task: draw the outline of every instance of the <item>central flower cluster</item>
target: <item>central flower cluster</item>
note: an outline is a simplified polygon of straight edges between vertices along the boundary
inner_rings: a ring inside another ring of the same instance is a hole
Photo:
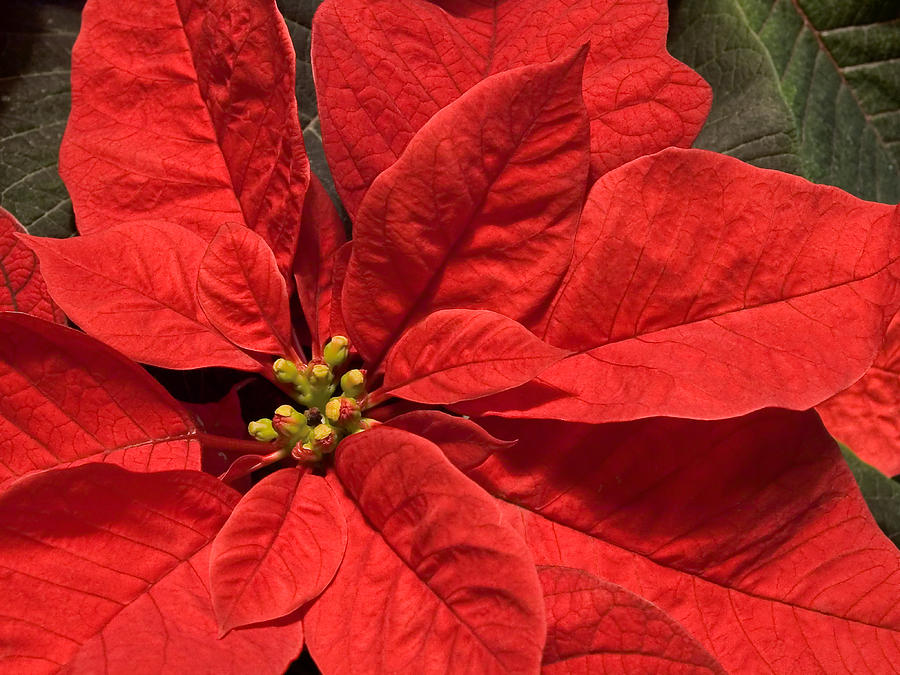
[[[276,446],[276,450],[305,464],[315,464],[334,451],[340,441],[348,435],[364,431],[379,422],[362,416],[367,406],[366,373],[360,369],[343,370],[349,356],[349,341],[345,336],[337,335],[332,337],[324,347],[322,357],[300,365],[284,358],[277,359],[272,366],[277,380],[300,406],[300,410],[291,405],[281,405],[275,410],[272,418],[262,418],[249,423],[248,432],[258,441]]]

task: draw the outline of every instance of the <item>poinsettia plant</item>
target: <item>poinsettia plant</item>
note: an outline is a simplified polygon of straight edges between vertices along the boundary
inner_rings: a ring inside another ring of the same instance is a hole
[[[322,672],[883,672],[900,653],[900,554],[874,523],[834,441],[812,409],[869,376],[900,303],[900,210],[691,146],[710,107],[710,87],[665,51],[666,3],[327,0],[315,14],[312,54],[325,151],[353,236],[308,161],[295,98],[295,56],[284,21],[270,0],[88,1],[73,58],[73,102],[59,162],[82,235],[64,240],[21,235],[11,214],[2,213],[5,286],[0,336],[0,653],[9,672],[283,672],[305,647]],[[177,401],[137,363],[173,370],[226,367],[270,384],[253,403],[236,387],[217,403],[192,407]],[[263,404],[271,414],[242,419]]]

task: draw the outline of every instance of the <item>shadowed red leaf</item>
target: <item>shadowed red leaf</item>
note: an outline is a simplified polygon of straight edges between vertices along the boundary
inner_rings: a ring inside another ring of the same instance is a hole
[[[900,400],[900,317],[896,317],[888,329],[883,347],[872,366],[861,379],[849,388],[816,407],[830,433],[847,445],[864,461],[874,466],[889,476],[900,474],[900,416],[897,411]]]
[[[900,657],[900,554],[876,526],[835,444],[814,414],[767,409],[741,418],[713,422],[661,419],[606,425],[581,425],[542,421],[488,421],[489,431],[517,437],[520,443],[466,472],[489,492],[511,504],[505,516],[518,523],[538,563],[578,567],[629,590],[661,607],[703,644],[728,672],[879,672]]]
[[[809,408],[852,384],[872,363],[900,298],[900,212],[893,206],[861,201],[833,187],[815,185],[791,175],[751,167],[732,158],[703,151],[671,149],[635,161],[605,175],[593,186],[580,224],[572,264],[539,332],[549,343],[587,352],[564,360],[521,389],[471,404],[466,411],[494,411],[506,415],[598,422],[625,420],[657,415],[712,419],[743,414],[764,407]]]
[[[222,366],[252,371],[260,365],[227,340],[209,323],[197,300],[197,279],[206,244],[200,237],[181,227],[159,223],[145,223],[140,227],[124,225],[111,228],[97,234],[61,240],[31,237],[25,239],[41,259],[41,268],[53,297],[79,327],[133,359],[143,363],[176,369]]]
[[[265,0],[160,0],[152,3],[91,0],[85,7],[72,61],[72,107],[60,154],[60,171],[73,201],[80,233],[88,234],[125,222],[170,221],[186,227],[210,240],[223,222],[236,221],[256,231],[270,244],[284,273],[290,269],[309,172],[295,100],[295,55],[284,23],[273,2]]]
[[[5,571],[2,577],[0,641],[4,646],[4,666],[13,672],[56,673],[62,668],[79,672],[184,673],[201,668],[220,673],[282,673],[303,644],[300,622],[236,631],[219,641],[209,593],[209,547],[240,495],[211,477],[194,471],[135,474],[114,466],[90,465],[30,477],[0,497],[0,563]]]
[[[488,673],[533,672],[538,669],[545,630],[543,606],[537,574],[523,541],[502,520],[494,502],[454,468],[431,442],[396,428],[380,427],[345,438],[337,450],[336,472],[349,494],[339,490],[349,528],[347,551],[337,575],[303,620],[311,655],[324,672],[459,672]]]
[[[580,85],[585,50],[562,60],[503,72],[486,80],[432,118],[412,140],[401,158],[373,184],[355,219],[353,247],[341,300],[353,343],[370,363],[377,363],[408,326],[435,310],[453,308],[486,309],[501,312],[529,327],[556,290],[571,257],[572,241],[586,190],[588,132]]]
[[[592,43],[584,73],[584,98],[590,120],[592,170],[597,176],[634,158],[674,145],[689,147],[705,120],[711,101],[710,89],[696,73],[674,59],[664,50],[669,18],[665,1],[641,0],[626,3],[609,0],[498,0],[492,3],[481,0],[327,0],[317,12],[313,26],[312,52],[325,148],[342,200],[352,215],[375,178],[397,160],[418,129],[433,116],[487,76],[521,66],[552,61],[576,44]]]
[[[318,178],[313,173],[305,200],[297,254],[295,258],[293,271],[300,303],[311,333],[313,357],[320,357],[323,344],[331,335],[338,334],[330,329],[330,320],[333,284],[332,275],[337,251],[346,241],[344,226],[330,198]]]
[[[496,438],[485,431],[483,427],[468,419],[454,416],[435,410],[419,410],[401,414],[388,420],[389,426],[402,429],[427,439],[439,447],[452,463],[463,470],[475,467],[496,452],[515,444],[515,441],[506,441]]]
[[[340,335],[349,336],[343,313],[343,307],[341,299],[348,266],[353,247],[353,240],[343,244],[334,254],[332,273],[330,305],[328,321],[329,333],[333,335]]]
[[[228,340],[241,348],[270,354],[287,355],[292,354],[290,313],[287,286],[278,269],[274,254],[262,238],[241,225],[227,224],[222,226],[210,243],[200,263],[197,281],[198,300],[207,320]]]
[[[388,354],[385,366],[384,389],[395,396],[418,402],[437,404],[447,404],[499,392],[522,384],[565,356],[567,352],[543,342],[520,324],[494,311],[451,309],[432,313],[404,333]]]
[[[537,569],[543,587],[548,623],[548,633],[541,672],[545,674],[604,673],[678,673],[696,675],[703,673],[725,674],[724,670],[706,650],[682,627],[658,607],[621,587],[602,580],[580,569],[556,566],[541,566]]]
[[[10,213],[0,208],[0,284],[0,311],[8,310],[27,313],[46,320],[64,324],[66,320],[65,315],[49,296],[44,279],[40,273],[36,254],[15,235],[25,233],[24,229]]]
[[[88,461],[113,462],[135,471],[200,468],[201,452],[196,428],[190,417],[168,393],[140,367],[101,343],[77,331],[21,314],[1,313],[0,318],[0,485],[35,471]]]
[[[340,563],[347,542],[347,526],[334,493],[325,480],[295,467],[277,471],[262,479],[243,497],[213,543],[210,571],[213,603],[220,628],[224,633],[236,627],[286,616],[317,596],[332,579]]]

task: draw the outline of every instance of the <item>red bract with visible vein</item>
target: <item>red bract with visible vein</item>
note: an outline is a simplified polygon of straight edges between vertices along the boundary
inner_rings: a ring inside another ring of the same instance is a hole
[[[295,59],[269,0],[158,3],[150,8],[90,0],[76,51],[74,113],[66,138],[64,170],[84,235],[69,241],[27,240],[40,257],[52,295],[83,330],[136,360],[171,368],[228,366],[270,379],[273,414],[248,424],[254,441],[209,436],[172,422],[176,407],[150,397],[124,356],[94,367],[83,362],[101,348],[81,334],[46,373],[45,398],[17,402],[15,385],[3,403],[78,459],[149,443],[179,443],[195,432],[220,480],[195,472],[137,474],[99,464],[26,477],[0,497],[0,512],[13,518],[0,543],[3,565],[40,583],[0,579],[11,657],[39,672],[62,666],[89,673],[109,666],[98,644],[115,648],[112,664],[159,670],[282,672],[304,643],[324,673],[644,671],[664,667],[677,672],[883,671],[900,656],[900,556],[871,519],[833,442],[813,413],[763,408],[810,408],[850,385],[871,366],[900,300],[896,209],[706,152],[665,147],[690,143],[709,102],[701,80],[664,54],[665,3],[401,3],[326,4],[316,21],[313,51],[329,162],[355,220],[352,243],[319,182],[308,187],[285,77]],[[95,413],[93,426],[127,442],[97,449],[80,430],[57,423],[53,406]],[[56,583],[63,601],[93,593],[97,614],[79,623],[44,599]],[[150,419],[111,420],[104,394],[122,389]],[[103,390],[73,397],[66,370]],[[243,498],[224,485],[263,471]],[[129,577],[125,560],[154,548]],[[334,42],[341,28],[363,43]]]
[[[315,16],[312,51],[326,151],[341,196],[350,214],[355,215],[364,195],[377,176],[397,161],[418,130],[433,116],[485,78],[517,67],[554,61],[579,44],[591,43],[582,85],[590,125],[590,167],[594,177],[642,155],[673,145],[689,147],[705,120],[711,101],[709,87],[699,76],[666,53],[667,4],[659,0],[623,3],[612,0],[540,0],[483,2],[479,0],[375,0],[327,0]]]
[[[836,438],[849,446],[861,459],[874,466],[889,476],[900,474],[900,419],[897,414],[897,402],[900,398],[900,320],[896,317],[888,329],[882,349],[871,368],[853,386],[822,403],[816,408],[829,430]]]
[[[107,0],[90,2],[83,11],[81,32],[73,50],[72,108],[60,154],[60,171],[76,205],[78,230],[85,235],[128,221],[137,230],[147,220],[175,222],[210,240],[224,222],[232,221],[253,229],[273,247],[284,274],[290,269],[309,172],[294,94],[295,62],[287,31],[273,2],[232,0],[210,4],[179,0],[144,3]]]
[[[3,286],[0,290],[0,311],[15,311],[27,313],[44,319],[61,323],[65,323],[65,316],[49,296],[43,278],[38,269],[38,261],[33,251],[19,240],[18,235],[26,233],[24,229],[12,214],[0,207],[0,276],[3,280]]]

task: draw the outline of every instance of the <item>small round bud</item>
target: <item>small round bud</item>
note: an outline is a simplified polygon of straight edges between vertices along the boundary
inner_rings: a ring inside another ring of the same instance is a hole
[[[291,439],[308,432],[306,416],[289,405],[283,405],[277,408],[272,419],[272,424],[279,435]]]
[[[365,391],[365,370],[354,369],[347,372],[341,377],[340,382],[341,388],[345,396],[357,399],[364,395]]]
[[[330,384],[333,379],[333,374],[329,366],[325,364],[314,364],[308,371],[309,382],[314,385]]]
[[[325,410],[325,417],[333,423],[341,426],[345,426],[351,424],[360,418],[360,410],[356,401],[351,398],[341,396],[330,399],[326,405]]]
[[[287,384],[294,383],[299,375],[299,371],[295,363],[289,360],[282,358],[278,358],[273,365],[273,370],[278,381]]]
[[[342,365],[347,359],[349,355],[349,341],[345,336],[337,335],[332,337],[324,347],[323,352],[323,358],[326,364],[332,368],[336,368]]]
[[[327,453],[334,450],[338,441],[338,437],[334,428],[327,424],[319,424],[313,430],[309,443],[312,448],[322,453]]]
[[[272,420],[267,418],[263,418],[255,421],[251,421],[248,425],[248,433],[257,440],[261,442],[270,442],[275,440],[278,436],[273,426]]]

